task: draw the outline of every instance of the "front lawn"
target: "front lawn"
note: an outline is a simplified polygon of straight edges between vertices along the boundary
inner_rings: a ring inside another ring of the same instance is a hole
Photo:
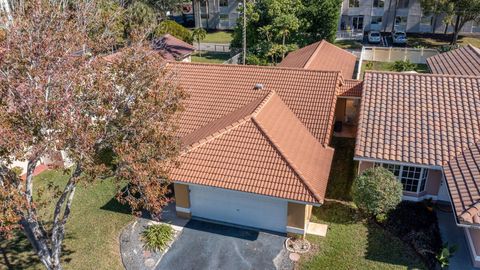
[[[65,252],[62,257],[64,269],[123,269],[119,247],[119,236],[121,229],[134,219],[127,208],[121,205],[113,199],[116,190],[113,181],[107,180],[91,186],[77,186],[71,214],[66,226]],[[43,265],[39,262],[30,245],[20,232],[17,237],[11,240],[1,242],[0,247],[7,255],[8,263],[4,257],[0,258],[0,267],[5,266],[12,269],[43,269]],[[38,187],[48,185],[49,180],[63,188],[68,177],[57,171],[47,171],[35,177],[35,183]],[[54,201],[50,200],[50,204],[46,208],[46,216],[52,215]]]
[[[193,62],[208,63],[223,63],[232,57],[230,55],[229,53],[209,52],[202,52],[200,55],[198,52],[191,56],[191,61]]]
[[[299,263],[299,269],[308,269],[315,270],[320,269],[345,270],[354,269],[358,270],[365,269],[427,269],[413,250],[399,239],[388,232],[373,222],[360,216],[357,210],[351,203],[334,201],[328,201],[322,206],[313,208],[312,222],[316,222],[324,224],[328,224],[329,228],[326,237],[307,236],[307,238],[313,245],[313,249],[309,254],[304,255]]]
[[[226,31],[214,31],[216,32],[211,32],[207,33],[206,37],[202,41],[202,42],[209,43],[228,44],[230,44],[231,40],[233,39],[232,34],[232,32]]]

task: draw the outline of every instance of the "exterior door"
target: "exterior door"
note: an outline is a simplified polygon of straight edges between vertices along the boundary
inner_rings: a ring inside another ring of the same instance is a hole
[[[287,201],[270,197],[241,192],[203,186],[189,186],[190,192],[191,211],[192,216],[229,223],[279,232],[285,232],[287,220]]]

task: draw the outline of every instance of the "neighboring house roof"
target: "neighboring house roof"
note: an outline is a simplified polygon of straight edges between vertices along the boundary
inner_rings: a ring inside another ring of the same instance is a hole
[[[190,44],[183,41],[169,34],[166,34],[159,38],[154,40],[152,45],[153,49],[157,51],[167,60],[181,60],[189,56],[195,51],[195,47]]]
[[[170,75],[186,92],[188,97],[185,101],[185,110],[181,113],[179,121],[179,134],[182,138],[185,149],[179,159],[179,167],[172,170],[171,177],[174,181],[211,186],[312,203],[322,203],[324,197],[334,150],[327,146],[331,138],[337,94],[343,81],[339,72],[267,67],[170,62],[166,65]]]
[[[427,63],[432,73],[439,74],[464,75],[480,76],[480,49],[477,48],[471,45],[469,45],[447,52],[443,53],[427,58]]]
[[[441,167],[459,152],[476,142],[480,140],[480,77],[445,75],[395,73],[383,72],[366,72],[362,96],[362,101],[355,154],[359,158],[392,161]]]
[[[359,80],[345,80],[343,85],[340,88],[338,95],[340,97],[356,97],[360,98],[362,95],[363,81]]]
[[[349,79],[353,78],[357,57],[351,53],[332,44],[324,40],[317,42],[289,53],[277,66],[284,67],[303,68],[305,69],[318,70],[341,71],[344,78]]]
[[[449,187],[450,193],[457,217],[460,223],[480,225],[480,188],[479,184],[480,180],[480,141],[463,150],[450,160],[444,167],[444,175]]]
[[[308,130],[274,91],[262,91],[262,95],[246,105],[184,137],[184,143],[188,145],[187,150],[180,156],[179,161],[180,166],[171,171],[172,179],[182,182],[211,186],[312,203],[323,203],[327,185],[330,168],[333,156],[333,149],[322,145]]]
[[[184,136],[250,103],[265,94],[265,91],[275,91],[296,116],[307,128],[320,143],[329,145],[331,137],[338,89],[343,82],[340,72],[328,71],[314,71],[299,69],[250,66],[176,62],[170,62],[168,66],[175,78],[186,91],[190,97],[185,101],[187,108],[180,120],[180,135]],[[255,84],[261,84],[264,89],[255,89]]]

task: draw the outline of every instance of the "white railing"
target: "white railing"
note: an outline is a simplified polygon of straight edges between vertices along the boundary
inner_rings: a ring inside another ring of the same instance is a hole
[[[413,63],[420,64],[426,64],[426,59],[434,55],[438,54],[438,51],[434,49],[414,48],[410,48],[380,47],[363,47],[361,57],[363,61],[374,61],[387,62],[404,61],[408,60]]]
[[[336,40],[363,40],[364,34],[363,30],[341,30],[336,32]]]

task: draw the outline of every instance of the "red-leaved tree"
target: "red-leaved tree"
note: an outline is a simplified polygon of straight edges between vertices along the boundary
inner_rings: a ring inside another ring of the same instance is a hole
[[[101,41],[102,33],[92,38],[91,25],[97,21],[88,14],[95,14],[95,1],[87,1],[67,7],[48,0],[29,1],[22,10],[16,11],[3,39],[0,44],[0,88],[0,237],[8,237],[12,231],[18,228],[22,229],[47,269],[61,269],[62,242],[65,236],[65,228],[72,206],[76,186],[80,183],[93,183],[112,176],[119,185],[118,200],[128,203],[135,212],[144,209],[156,214],[167,204],[168,168],[178,154],[179,142],[176,136],[175,123],[182,106],[183,92],[166,74],[164,62],[141,41],[132,41],[130,46],[110,57],[97,56],[103,48],[110,48],[108,39]],[[53,217],[48,226],[41,221],[37,212],[39,203],[34,200],[35,184],[33,173],[40,159],[53,151],[63,151],[72,163],[68,181],[57,197]],[[8,168],[13,160],[23,160],[28,162],[25,181],[21,179]],[[119,189],[124,183],[128,183],[125,188]]]

